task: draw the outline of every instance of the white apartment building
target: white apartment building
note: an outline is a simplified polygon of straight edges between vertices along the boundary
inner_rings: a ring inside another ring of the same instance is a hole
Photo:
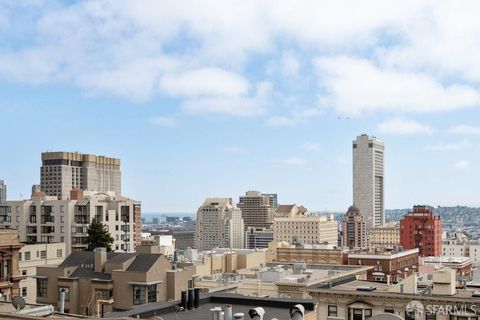
[[[56,197],[50,197],[43,194],[32,195],[31,200],[13,201],[8,201],[0,205],[0,221],[4,221],[5,225],[19,230],[20,241],[28,244],[65,242],[67,256],[73,251],[86,249],[87,229],[93,218],[99,219],[107,228],[114,239],[112,250],[132,252],[135,244],[140,243],[141,235],[141,211],[140,202],[116,195],[114,192],[105,193],[91,192],[76,190],[77,199],[65,200],[56,200]]]
[[[46,243],[44,244],[27,244],[20,250],[19,259],[19,268],[21,275],[26,277],[25,279],[20,281],[20,293],[27,303],[36,303],[37,292],[36,279],[36,267],[53,264],[60,264],[66,258],[66,250],[65,243]]]
[[[360,211],[365,218],[366,227],[368,232],[373,227],[384,225],[384,143],[374,137],[362,134],[352,143],[353,151],[353,203]]]
[[[196,233],[195,243],[196,247],[199,251],[211,250],[218,247],[229,248],[243,248],[245,235],[244,230],[244,224],[241,210],[236,206],[231,198],[207,198],[197,212]]]
[[[338,244],[338,223],[333,216],[295,216],[297,217],[283,218],[275,218],[273,229],[275,242],[285,241],[291,244],[296,243],[300,244],[311,243],[319,243]]]
[[[467,257],[471,258],[475,266],[480,266],[480,240],[469,240],[463,235],[457,235],[457,239],[444,240],[442,243],[442,256],[451,257]]]

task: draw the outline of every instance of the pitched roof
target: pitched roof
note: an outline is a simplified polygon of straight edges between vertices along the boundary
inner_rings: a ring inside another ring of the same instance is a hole
[[[83,278],[102,279],[107,280],[111,279],[111,274],[102,272],[95,272],[94,269],[95,258],[94,260],[95,253],[91,251],[77,251],[71,253],[59,266],[60,268],[75,267],[77,268],[68,276],[74,278],[78,277]],[[113,264],[123,263],[130,259],[134,258],[133,262],[130,265],[125,271],[130,272],[148,272],[159,258],[163,255],[161,254],[137,253],[129,253],[107,252],[107,263],[115,263]]]
[[[162,254],[137,253],[135,259],[126,271],[135,272],[147,272],[162,255]]]
[[[94,252],[92,251],[75,251],[70,254],[59,266],[60,268],[73,267],[78,267],[88,265],[93,265],[94,263]],[[120,255],[123,253],[112,252],[108,252],[107,255],[107,260],[109,260],[118,255]]]
[[[296,204],[291,204],[293,205],[278,205],[278,207],[276,209],[277,212],[291,212],[291,211],[295,205]]]
[[[93,268],[85,267],[79,267],[68,277],[73,278],[88,278],[93,279],[110,280],[111,278],[111,274],[106,273],[102,272],[95,272]]]

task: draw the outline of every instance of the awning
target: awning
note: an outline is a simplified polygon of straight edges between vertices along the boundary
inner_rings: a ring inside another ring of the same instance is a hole
[[[33,277],[31,278],[44,279],[48,279],[48,276],[36,275],[34,275],[30,277]]]
[[[133,285],[145,285],[143,286],[149,285],[160,284],[163,282],[161,281],[155,281],[143,282],[139,282],[131,281],[133,282],[128,282],[128,284]]]
[[[373,272],[372,275],[375,276],[384,276],[385,274],[381,272]]]

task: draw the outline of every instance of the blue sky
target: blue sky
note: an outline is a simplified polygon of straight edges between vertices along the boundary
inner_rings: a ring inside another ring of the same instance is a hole
[[[142,201],[144,211],[182,212],[195,211],[206,197],[223,196],[236,198],[250,189],[278,193],[280,203],[300,203],[312,210],[346,210],[351,203],[351,141],[360,133],[376,135],[386,143],[386,208],[409,208],[415,204],[479,206],[480,172],[480,59],[480,23],[476,15],[480,8],[477,2],[385,1],[350,2],[296,1],[279,3],[275,1],[94,1],[6,1],[0,2],[0,117],[2,137],[0,176],[8,184],[10,200],[29,195],[31,185],[39,181],[40,153],[47,150],[66,150],[120,157],[122,161],[123,194]]]

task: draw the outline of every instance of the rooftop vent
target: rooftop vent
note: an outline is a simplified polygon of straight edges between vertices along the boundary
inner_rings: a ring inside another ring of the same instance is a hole
[[[358,286],[356,290],[359,291],[372,291],[376,290],[376,287],[371,285],[369,286]]]

